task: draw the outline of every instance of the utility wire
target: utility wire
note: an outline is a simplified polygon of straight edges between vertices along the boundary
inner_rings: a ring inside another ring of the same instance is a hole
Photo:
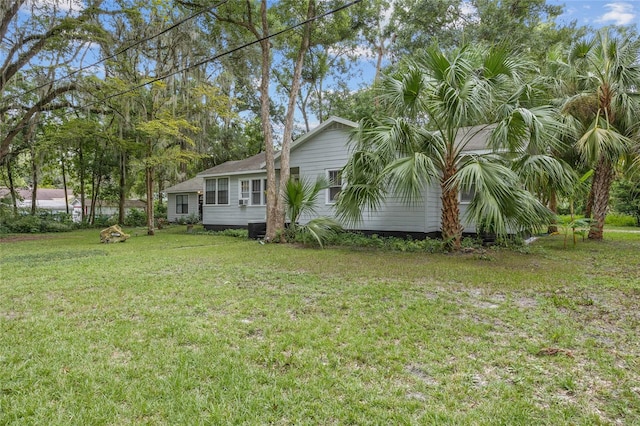
[[[178,70],[169,73],[159,77],[157,77],[128,89],[108,96],[97,100],[79,107],[74,107],[77,109],[84,109],[111,99],[131,92],[148,85],[165,79],[179,73],[184,72],[216,60],[222,57],[229,55],[245,48],[269,39],[275,37],[311,22],[318,20],[331,15],[348,8],[362,1],[363,0],[355,0],[341,6],[288,27],[275,33],[257,39],[195,63]]]
[[[188,21],[195,18],[211,9],[216,8],[228,2],[228,0],[223,0],[212,6],[204,8],[193,14],[175,23],[156,34],[139,40],[128,46],[123,48],[116,52],[108,56],[103,58],[96,62],[89,65],[83,66],[65,75],[23,92],[22,95],[26,95],[44,87],[48,86],[72,76],[80,72],[95,66],[101,63],[114,58],[123,53],[143,43],[156,38],[174,29]]]
[[[73,109],[80,110],[85,109],[97,104],[103,103],[111,99],[131,92],[155,82],[160,81],[177,74],[208,63],[253,45],[280,35],[311,22],[318,20],[331,15],[348,8],[358,3],[362,2],[362,0],[355,0],[351,2],[321,14],[295,24],[277,32],[255,40],[200,61],[196,63],[162,76],[154,78],[146,82],[135,86],[129,89],[116,93],[81,106],[72,107]],[[20,127],[26,127],[26,124]]]

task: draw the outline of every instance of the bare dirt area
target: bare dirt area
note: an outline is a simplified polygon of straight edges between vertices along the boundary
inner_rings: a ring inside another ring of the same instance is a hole
[[[0,236],[0,243],[10,243],[26,241],[49,239],[52,237],[48,235],[36,234],[19,234],[17,235]]]

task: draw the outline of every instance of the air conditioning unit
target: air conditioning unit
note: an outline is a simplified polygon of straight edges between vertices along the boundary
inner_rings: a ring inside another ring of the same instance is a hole
[[[249,204],[249,200],[247,199],[239,199],[238,204],[240,206],[247,206]]]

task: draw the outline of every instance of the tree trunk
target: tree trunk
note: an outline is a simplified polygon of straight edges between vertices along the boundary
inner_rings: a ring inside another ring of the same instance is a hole
[[[289,162],[290,150],[290,145],[293,132],[295,105],[299,90],[304,58],[309,46],[311,30],[311,21],[304,25],[304,31],[294,68],[285,121],[283,140],[280,159],[280,185],[277,198],[276,221],[276,232],[280,231],[281,239],[284,242],[284,237],[285,209],[284,191],[290,176]],[[315,12],[315,0],[309,0],[307,12],[307,19],[313,18]]]
[[[323,78],[322,73],[321,73],[318,80],[318,89],[317,96],[318,108],[319,122],[321,123],[325,120],[323,104]],[[307,129],[308,133],[309,129]]]
[[[67,214],[68,216],[69,212],[69,206],[67,192],[67,182],[66,178],[65,161],[64,153],[63,153],[60,158],[61,164],[61,168],[63,184],[63,188],[65,200],[66,215]]]
[[[598,162],[592,185],[593,200],[592,209],[593,221],[588,236],[589,239],[596,240],[603,240],[603,228],[608,206],[610,189],[614,176],[614,170],[613,165],[602,156]]]
[[[15,186],[13,178],[13,173],[11,167],[11,163],[12,157],[6,157],[6,166],[10,193],[12,201],[12,208],[14,217],[18,217],[17,196],[15,189]]]
[[[118,223],[123,225],[125,218],[125,211],[126,189],[126,154],[121,152],[120,157],[120,166],[119,187],[118,194],[119,192],[118,213]]]
[[[553,215],[557,215],[557,195],[555,191],[556,190],[552,190],[550,194],[548,205],[550,210],[555,214]],[[550,234],[558,232],[557,222],[555,216],[553,217],[552,222],[548,227],[548,233]]]
[[[37,203],[38,175],[37,164],[35,149],[31,143],[32,175],[32,197],[30,214],[34,217],[36,213]]]
[[[162,206],[163,204],[162,191],[163,193],[164,187],[164,179],[158,177],[158,182],[157,182],[159,198],[158,196],[158,202],[159,206]]]
[[[30,124],[25,133],[25,140],[29,144],[32,163],[32,196],[31,211],[31,215],[36,215],[37,199],[38,175],[37,154],[33,139],[35,129],[39,114],[37,114],[34,119]]]
[[[95,211],[97,199],[97,184],[96,180],[97,178],[95,169],[95,165],[91,177],[91,205],[89,211],[88,218],[88,222],[90,225],[94,225]],[[94,159],[94,165],[99,163],[95,157]]]
[[[448,180],[456,173],[456,166],[450,165],[444,172],[441,181],[441,187],[442,193],[441,197],[442,205],[441,217],[442,225],[442,237],[448,247],[455,251],[459,250],[461,246],[462,227],[460,221],[460,215],[458,197],[458,191],[457,187],[447,189]]]
[[[310,131],[309,119],[308,118],[307,109],[308,101],[311,93],[310,89],[306,96],[300,96],[300,108],[301,112],[305,125],[305,129],[307,133]],[[320,116],[320,122],[322,122],[322,118]]]
[[[94,188],[92,195],[92,204],[89,221],[90,220],[90,225],[94,225],[95,221],[96,207],[98,203],[100,189],[102,177],[100,173],[97,177],[97,181]]]
[[[118,224],[124,224],[125,216],[126,185],[126,154],[123,147],[123,151],[120,152],[119,159],[119,186],[118,193],[119,197],[118,208]],[[124,140],[123,133],[123,125],[124,124],[120,123],[119,130],[119,136],[120,140]]]
[[[266,231],[265,240],[270,241],[274,241],[276,236],[277,212],[277,196],[276,192],[275,155],[272,136],[270,118],[270,96],[269,91],[270,69],[270,40],[264,40],[260,42],[261,52],[261,73],[260,96],[260,105],[261,121],[265,147],[267,181]],[[269,29],[267,13],[267,0],[261,0],[260,10],[262,30],[262,35],[266,37],[269,33]]]
[[[85,224],[86,216],[86,211],[85,178],[85,167],[83,159],[83,143],[84,142],[80,141],[78,151],[78,160],[80,165],[78,173],[79,177],[80,184],[81,212],[81,222]]]
[[[592,212],[594,196],[594,185],[593,183],[598,179],[599,170],[596,168],[592,177],[592,184],[586,201],[585,210],[584,215],[585,213],[585,218],[590,219],[592,216]]]
[[[385,52],[384,39],[380,36],[379,44],[375,45],[376,55],[376,63],[374,81],[374,85],[380,82],[382,62]]]
[[[154,225],[153,204],[153,168],[149,166],[145,167],[146,186],[147,218],[147,235],[151,236],[155,235]]]

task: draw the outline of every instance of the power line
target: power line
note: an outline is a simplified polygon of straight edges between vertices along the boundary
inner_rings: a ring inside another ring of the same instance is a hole
[[[204,13],[211,9],[216,8],[228,2],[228,0],[223,0],[212,6],[204,8],[193,14],[175,23],[156,34],[139,40],[128,46],[108,56],[103,58],[96,62],[89,65],[83,66],[63,76],[37,86],[22,93],[22,95],[26,95],[44,87],[49,86],[55,83],[70,77],[80,72],[95,66],[101,63],[114,58],[123,53],[143,43],[156,38],[174,29],[188,21]]]
[[[311,22],[318,20],[331,15],[348,8],[362,1],[363,0],[356,0],[321,14],[295,24],[277,32],[255,40],[200,61],[196,63],[183,68],[155,78],[126,90],[116,93],[89,103],[79,107],[74,107],[77,109],[84,109],[111,99],[131,92],[148,85],[165,79],[177,74],[200,66],[236,52],[245,48],[269,39],[275,37]]]
[[[193,64],[159,77],[157,77],[126,90],[116,93],[81,106],[71,107],[74,109],[85,109],[98,104],[103,103],[113,98],[126,94],[153,83],[160,81],[177,74],[194,68],[216,60],[222,57],[229,55],[245,48],[280,35],[311,22],[318,20],[336,13],[363,1],[364,0],[356,0],[321,14],[300,22],[277,32],[241,45]],[[26,124],[19,128],[23,128],[27,126]]]

